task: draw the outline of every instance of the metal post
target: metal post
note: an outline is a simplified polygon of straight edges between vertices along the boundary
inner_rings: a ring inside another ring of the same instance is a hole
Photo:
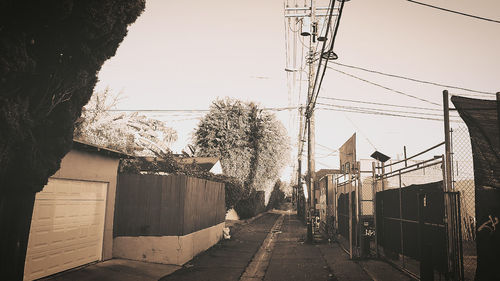
[[[443,94],[443,100],[444,120],[444,124],[445,146],[445,182],[445,191],[451,191],[451,162],[450,135],[449,112],[448,91],[444,89]]]
[[[376,183],[377,185],[376,178],[376,169],[375,162],[372,162],[372,191],[373,207],[373,211],[374,223],[375,233],[374,237],[375,241],[375,253],[376,257],[379,257],[378,246],[378,237],[377,239],[378,234],[377,223],[376,194]]]
[[[405,268],[405,263],[404,244],[404,238],[403,227],[403,223],[402,218],[403,220],[402,211],[402,184],[401,171],[399,171],[399,176],[398,174],[399,182],[399,189],[398,187],[399,195],[399,214],[400,234],[400,244],[401,248],[402,262],[403,268]]]
[[[333,196],[334,206],[334,211],[335,221],[334,226],[337,233],[338,227],[338,219],[339,221],[338,212],[338,203],[337,198],[338,190],[338,180],[336,176],[334,174],[333,182],[334,180],[334,192]]]
[[[382,165],[381,172],[381,183],[382,191],[386,190],[385,189],[384,179],[385,171],[385,165],[383,161],[381,164]]]
[[[444,192],[450,192],[452,184],[451,179],[452,179],[451,172],[451,145],[450,135],[448,91],[444,89],[443,94],[443,103],[444,125],[445,146],[444,167]],[[452,214],[453,212],[449,196],[444,196],[445,210],[445,219],[447,234],[447,244],[448,264],[449,272],[452,276],[452,280],[456,276],[458,272],[454,260],[456,258],[456,254],[454,247],[454,240],[456,239],[453,234],[453,223]]]
[[[361,170],[359,162],[355,162],[356,167],[355,168],[356,172],[354,182],[355,180],[355,187],[356,187],[355,191],[357,200],[356,217],[357,218],[356,223],[356,229],[355,227],[356,232],[357,242],[358,256],[362,255],[361,254],[362,237],[361,235],[362,227],[361,229],[362,224],[361,220],[362,214],[362,206],[361,206],[363,198],[362,190],[362,186],[360,174],[360,170]]]
[[[299,127],[298,146],[298,169],[297,190],[297,212],[300,217],[303,217],[305,210],[301,208],[305,207],[305,203],[303,206],[301,200],[303,192],[302,187],[302,163],[303,141],[303,109],[301,106],[299,109],[299,117],[300,123]]]
[[[497,109],[497,120],[500,120],[500,92],[498,92],[496,93]],[[500,122],[497,122],[498,126],[498,132],[500,135]],[[500,138],[499,139],[500,141]]]
[[[349,225],[349,253],[351,260],[353,257],[353,238],[352,240],[353,233],[353,229],[352,220],[353,216],[352,207],[352,175],[353,174],[349,173],[349,177],[348,182],[350,187],[348,191],[348,197]]]
[[[407,153],[406,146],[404,146],[404,155],[405,167],[409,166],[407,164]]]

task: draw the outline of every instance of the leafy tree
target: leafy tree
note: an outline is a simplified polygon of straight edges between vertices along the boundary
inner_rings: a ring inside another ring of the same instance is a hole
[[[274,209],[278,209],[283,202],[284,202],[285,196],[284,190],[285,188],[285,184],[281,182],[282,181],[278,179],[275,183],[275,184],[271,193],[270,196],[268,203],[266,207],[267,210]]]
[[[96,75],[104,62],[114,55],[118,46],[127,33],[127,26],[135,21],[145,7],[144,0],[0,0],[0,202],[0,250],[0,276],[6,280],[23,280],[24,262],[35,193],[41,190],[49,177],[58,170],[62,158],[71,148],[74,124],[91,95],[97,79]]]
[[[133,114],[113,112],[119,99],[119,95],[112,95],[108,88],[102,92],[95,93],[82,111],[82,115],[77,121],[74,136],[78,139],[94,144],[140,156],[155,156],[160,157],[164,155],[169,151],[169,145],[177,139],[177,134],[175,130],[167,126],[164,122],[146,117],[135,112]]]
[[[246,190],[267,190],[277,178],[289,159],[289,140],[284,127],[274,114],[261,110],[255,103],[247,103],[227,98],[214,101],[210,108],[210,112],[201,120],[194,135],[194,142],[197,154],[201,156],[210,156],[219,157],[224,174],[239,179],[245,186]]]

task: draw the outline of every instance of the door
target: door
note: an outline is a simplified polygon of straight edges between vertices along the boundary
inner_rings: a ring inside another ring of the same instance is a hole
[[[49,179],[48,183],[43,190],[36,195],[26,257],[24,276],[24,280],[31,280],[50,275],[102,259],[102,249],[107,187],[107,183],[88,181],[57,179]]]

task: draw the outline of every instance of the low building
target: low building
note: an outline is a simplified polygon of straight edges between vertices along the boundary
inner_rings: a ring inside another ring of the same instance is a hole
[[[33,280],[96,261],[110,259],[113,255],[113,227],[117,176],[119,159],[128,155],[112,150],[75,140],[73,144],[73,148],[62,160],[60,169],[49,178],[48,183],[41,192],[36,195],[25,263],[24,280]]]

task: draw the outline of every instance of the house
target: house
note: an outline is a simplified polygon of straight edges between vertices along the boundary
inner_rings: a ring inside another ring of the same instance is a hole
[[[129,156],[120,152],[86,143],[82,141],[74,140],[72,149],[62,160],[60,169],[50,178],[43,190],[36,195],[25,263],[24,280],[33,280],[96,261],[111,259],[113,246],[113,226],[117,177],[119,159]]]
[[[195,165],[202,170],[210,172],[214,174],[222,174],[222,168],[218,157],[176,157],[174,158],[179,164],[184,165]]]
[[[185,156],[181,154],[174,154],[174,158],[173,158],[176,162],[182,166],[188,166],[190,165],[195,167],[202,171],[210,172],[214,174],[222,174],[222,168],[218,157],[195,157]],[[165,162],[166,160],[162,158],[154,157],[143,157],[141,158],[149,162]],[[157,173],[165,175],[168,173]]]

